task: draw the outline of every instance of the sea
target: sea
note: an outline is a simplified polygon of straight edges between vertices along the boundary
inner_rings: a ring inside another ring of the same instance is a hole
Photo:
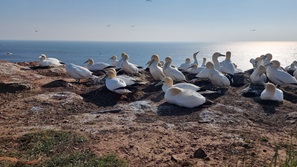
[[[183,63],[188,56],[193,61],[193,53],[199,51],[197,57],[199,65],[200,66],[204,57],[210,62],[213,53],[218,52],[225,54],[228,50],[232,53],[231,58],[232,62],[236,64],[239,69],[246,70],[251,69],[252,66],[249,60],[260,56],[264,54],[270,53],[273,55],[273,59],[279,60],[283,67],[290,65],[295,60],[297,60],[297,42],[104,42],[68,41],[40,41],[8,40],[0,40],[0,60],[15,62],[38,61],[39,54],[45,54],[49,57],[56,58],[65,63],[72,63],[80,65],[85,65],[84,62],[91,57],[96,62],[110,62],[109,58],[114,55],[121,59],[121,53],[126,52],[129,56],[129,62],[145,67],[153,54],[158,54],[161,60],[163,60],[168,56],[172,57],[174,66],[178,66]],[[220,57],[219,61],[224,60],[224,57]]]

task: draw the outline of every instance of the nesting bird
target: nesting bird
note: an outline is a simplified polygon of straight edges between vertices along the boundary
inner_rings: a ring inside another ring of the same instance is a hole
[[[272,54],[268,53],[265,55],[263,55],[260,57],[262,62],[261,63],[265,66],[269,64],[271,62],[272,58]]]
[[[87,66],[88,69],[92,71],[105,70],[103,69],[109,68],[114,66],[110,66],[110,64],[102,62],[98,62],[94,63],[94,60],[90,58],[91,59],[89,59],[84,63],[88,63]]]
[[[201,67],[205,67],[206,69],[206,58],[203,58],[203,61]]]
[[[197,55],[199,52],[200,51],[196,52],[193,54],[194,63],[193,61],[192,66],[193,64],[197,64],[198,66]]]
[[[120,94],[124,94],[131,93],[131,91],[126,88],[127,85],[125,81],[120,78],[117,77],[115,72],[112,70],[107,70],[106,73],[107,77],[106,79],[106,83],[105,83],[108,90],[109,90],[116,93]]]
[[[164,72],[163,74],[163,70],[159,65],[159,56],[156,54],[152,56],[150,61],[148,63],[150,74],[153,76],[154,80],[162,80],[165,76]]]
[[[208,78],[209,70],[209,69],[205,67],[205,68],[202,69],[196,76],[197,78],[201,78],[206,79]]]
[[[196,70],[194,66],[194,68],[197,75],[196,76],[196,77],[201,78],[208,78],[208,69],[206,67],[206,58],[203,58],[203,62],[201,66],[199,68],[198,66]]]
[[[129,56],[125,53],[122,53],[122,58],[123,62],[121,64],[122,71],[123,69],[126,73],[131,74],[135,74],[139,72],[139,71],[138,67],[134,64],[131,63],[127,60],[129,60]]]
[[[163,60],[160,60],[158,64],[158,66],[163,68],[164,64],[165,64]]]
[[[124,81],[126,84],[126,85],[130,86],[131,85],[137,85],[135,84],[141,85],[146,83],[140,80],[136,80],[135,78],[125,75],[116,75],[115,77],[120,79]],[[108,71],[112,71],[115,75],[117,73],[115,69],[114,68],[110,68],[106,70],[106,72]]]
[[[120,65],[118,65],[119,61],[118,59],[117,61],[117,57],[118,56],[114,55],[110,57],[112,58],[108,59],[111,61],[111,65],[117,67],[115,68],[120,68]]]
[[[191,68],[191,62],[190,58],[186,58],[185,61],[185,63],[183,63],[177,68],[181,71],[186,72],[187,71],[190,66]]]
[[[260,99],[263,100],[270,100],[282,102],[284,99],[283,95],[283,91],[275,87],[275,85],[271,83],[267,83],[265,84],[265,88],[262,92],[260,96]]]
[[[66,73],[71,77],[75,79],[76,79],[77,82],[80,82],[80,79],[90,79],[88,78],[94,79],[98,79],[98,77],[91,74],[93,73],[88,69],[84,67],[70,63],[66,65]]]
[[[221,69],[221,65],[219,61],[218,60],[219,57],[226,56],[217,52],[215,52],[212,56],[212,58],[213,64],[216,70],[220,71]]]
[[[41,54],[39,57],[39,65],[43,67],[48,67],[46,66],[53,67],[62,65],[61,61],[55,58],[46,58],[48,57],[44,54]]]
[[[253,72],[250,76],[251,82],[255,85],[263,85],[267,82],[267,78],[265,72],[266,72],[266,68],[262,65],[259,65]]]
[[[260,57],[258,57],[254,59],[253,58],[249,60],[251,61],[248,61],[252,64],[253,68],[254,69],[255,69],[259,66],[261,61]]]
[[[198,65],[197,64],[193,64],[187,71],[188,73],[193,74],[197,74],[203,70],[205,68],[198,68]]]
[[[171,77],[174,81],[186,81],[186,79],[183,73],[176,68],[171,67],[172,60],[171,57],[166,57],[165,59],[165,63],[163,69],[163,73],[164,71],[165,76]]]
[[[293,61],[289,66],[285,67],[285,69],[288,73],[292,74],[296,71],[297,67],[297,61]]]
[[[162,84],[162,88],[163,92],[164,92],[168,91],[166,90],[172,87],[176,87],[184,89],[189,89],[195,91],[197,91],[201,89],[200,87],[190,83],[181,83],[173,84],[173,82],[172,78],[169,77],[165,77],[165,78],[155,85],[156,86],[158,86]]]
[[[231,52],[229,51],[225,53],[227,54],[226,55],[225,60],[220,63],[220,67],[221,65],[220,70],[221,72],[229,74],[233,76],[235,72],[235,67],[231,60]]]
[[[197,107],[205,103],[206,102],[206,98],[199,93],[195,91],[188,89],[184,89],[176,87],[170,87],[165,93],[164,98],[167,103],[174,104],[183,107],[192,108]]]
[[[288,84],[297,84],[297,82],[296,78],[295,78],[285,71],[281,69],[280,68],[280,62],[276,60],[274,60],[267,64],[266,72],[268,79],[272,82],[277,85]]]
[[[230,86],[230,82],[229,79],[220,72],[217,70],[215,68],[212,62],[207,62],[206,65],[207,69],[209,70],[208,77],[213,85],[219,87],[226,87]]]

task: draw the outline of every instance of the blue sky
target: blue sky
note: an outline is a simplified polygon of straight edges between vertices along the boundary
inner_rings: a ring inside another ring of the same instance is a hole
[[[0,40],[64,40],[87,41],[297,41],[297,0],[153,0],[149,1],[143,0],[0,0]]]

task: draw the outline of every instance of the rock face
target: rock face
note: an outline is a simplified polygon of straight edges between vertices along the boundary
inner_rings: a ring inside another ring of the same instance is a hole
[[[156,82],[146,70],[136,78],[148,82],[144,85],[137,85],[131,94],[125,95],[119,95],[110,91],[103,85],[93,84],[87,80],[77,83],[65,74],[63,66],[52,68],[29,68],[38,64],[36,62],[14,63],[0,61],[0,128],[1,136],[0,141],[13,141],[10,145],[5,146],[5,149],[11,149],[16,138],[21,134],[42,129],[62,129],[79,131],[89,136],[93,151],[99,155],[114,153],[127,160],[130,166],[183,166],[187,164],[194,166],[223,166],[228,163],[232,166],[244,166],[252,163],[256,166],[269,166],[263,162],[270,162],[275,154],[274,149],[275,144],[282,143],[290,143],[291,133],[297,125],[296,102],[296,95],[297,89],[293,86],[283,86],[279,88],[284,90],[285,101],[281,103],[262,103],[257,95],[258,90],[252,95],[243,96],[243,89],[248,87],[248,73],[241,74],[237,79],[237,84],[218,94],[205,94],[206,98],[212,101],[212,103],[189,109],[169,104],[163,100],[164,94],[160,87],[155,87]],[[207,79],[197,79],[195,84],[209,90],[214,88]],[[280,148],[279,153],[281,160],[285,155],[285,148]],[[245,157],[246,162],[241,162],[242,157]],[[243,82],[238,78],[244,77]]]

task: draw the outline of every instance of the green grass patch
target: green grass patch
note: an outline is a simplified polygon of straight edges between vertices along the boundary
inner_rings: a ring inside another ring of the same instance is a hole
[[[62,154],[63,152],[73,150],[73,148],[78,146],[86,142],[87,138],[86,137],[70,131],[60,131],[51,130],[47,130],[43,131],[26,134],[20,138],[20,151],[24,151],[28,155],[32,156],[37,155],[44,155],[48,156],[54,154]]]
[[[116,155],[112,154],[109,154],[102,157],[97,157],[93,154],[87,153],[75,153],[77,154],[72,154],[60,157],[55,157],[48,161],[43,164],[43,166],[48,167],[54,166],[73,167],[73,166],[78,167],[92,166],[93,167],[126,167],[128,166],[126,162],[126,161],[119,159]]]
[[[54,167],[58,166],[63,167],[83,167],[88,166],[103,167],[124,167],[128,166],[126,161],[119,159],[115,154],[109,154],[102,157],[98,157],[94,154],[92,152],[87,144],[88,138],[78,133],[70,131],[44,130],[39,132],[29,133],[24,135],[15,141],[14,147],[10,147],[7,151],[4,152],[0,151],[0,156],[5,157],[13,157],[23,161],[21,162],[12,162],[8,160],[6,161],[0,160],[0,167],[25,167],[29,166],[40,167]],[[26,163],[30,160],[36,160],[41,156],[43,157],[41,161],[39,161],[33,165],[29,165]],[[7,143],[8,145],[12,143]]]

